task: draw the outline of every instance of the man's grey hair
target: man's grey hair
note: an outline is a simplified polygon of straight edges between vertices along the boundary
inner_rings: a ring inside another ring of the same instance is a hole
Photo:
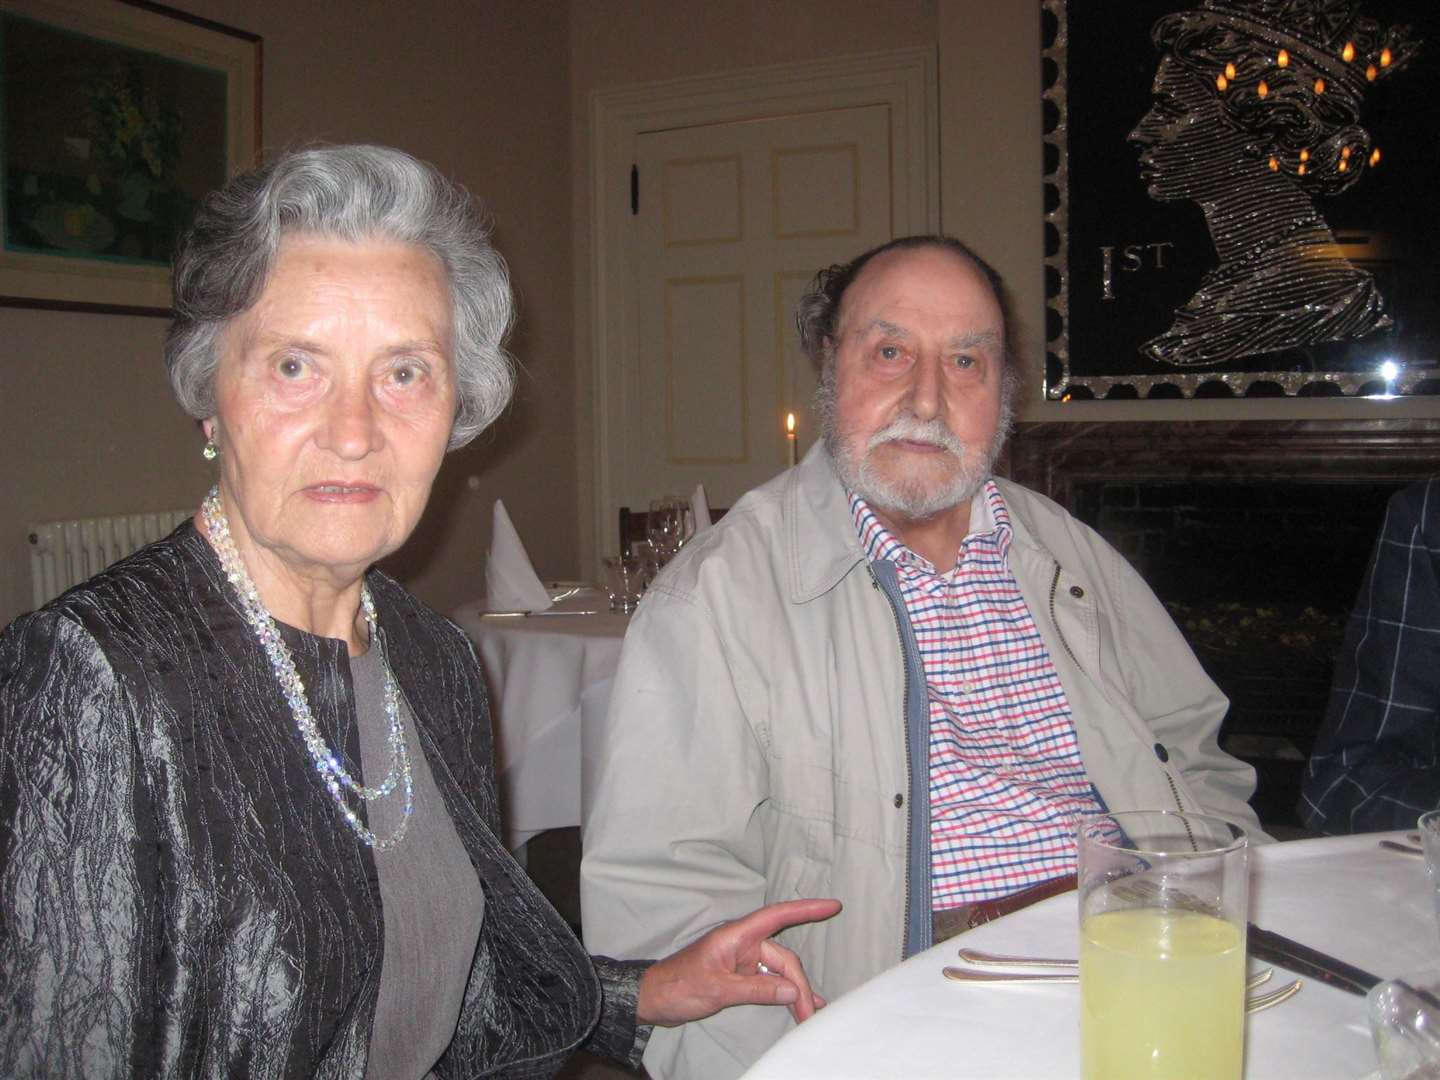
[[[468,443],[496,418],[508,403],[514,387],[514,362],[503,345],[513,323],[514,307],[506,264],[490,242],[488,225],[468,193],[429,165],[401,151],[382,146],[346,145],[320,147],[289,153],[257,171],[241,174],[203,200],[191,225],[179,243],[173,260],[173,318],[164,347],[171,384],[182,407],[198,420],[214,416],[218,340],[227,323],[257,302],[266,285],[283,239],[301,235],[359,243],[378,240],[412,245],[433,254],[444,267],[451,294],[458,406],[448,446],[453,449]]]
[[[960,240],[940,234],[908,236],[894,239],[864,252],[846,263],[832,265],[818,272],[797,304],[796,323],[802,349],[822,378],[833,355],[844,294],[871,260],[888,252],[932,248],[951,253],[967,261],[977,269],[990,287],[1000,311],[1004,338],[1004,361],[1008,383],[1013,382],[1015,365],[1011,349],[1011,321],[1007,291],[1002,278],[986,261]]]
[[[1006,288],[1000,274],[961,240],[936,234],[901,237],[870,249],[846,263],[833,265],[818,272],[797,304],[796,323],[802,350],[816,368],[818,383],[812,404],[824,437],[834,453],[836,395],[834,357],[844,294],[872,259],[892,251],[935,249],[952,253],[974,265],[990,287],[1001,315],[1003,342],[1003,363],[999,441],[1002,445],[1013,424],[1014,401],[1021,382],[1019,369],[1012,348],[1010,307]]]

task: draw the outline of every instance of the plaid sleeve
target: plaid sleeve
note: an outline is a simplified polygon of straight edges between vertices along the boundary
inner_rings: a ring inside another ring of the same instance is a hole
[[[1304,778],[1300,812],[1307,826],[1331,834],[1414,827],[1417,816],[1440,805],[1440,618],[1440,481],[1439,477],[1404,489],[1390,500],[1382,530],[1347,629],[1336,667],[1327,713]]]

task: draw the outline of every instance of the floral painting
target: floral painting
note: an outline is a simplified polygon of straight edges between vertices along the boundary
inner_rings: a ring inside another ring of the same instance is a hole
[[[199,199],[247,161],[235,159],[234,118],[237,81],[234,69],[203,49],[193,55],[167,41],[153,49],[136,46],[133,34],[106,35],[114,23],[99,17],[92,28],[49,21],[43,12],[18,14],[8,7],[0,15],[0,254],[13,266],[66,283],[75,281],[75,271],[113,271],[108,280],[159,283],[147,296],[167,303],[164,288],[170,256]],[[111,0],[101,15],[130,11]],[[210,32],[187,24],[175,24],[189,34]],[[158,19],[151,9],[134,15]]]

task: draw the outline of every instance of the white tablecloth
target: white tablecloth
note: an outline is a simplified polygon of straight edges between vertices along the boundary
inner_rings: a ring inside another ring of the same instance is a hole
[[[476,645],[490,692],[505,845],[513,851],[543,830],[581,824],[589,770],[585,763],[597,760],[585,747],[593,745],[604,722],[628,616],[611,614],[484,617],[481,601],[464,604],[452,614]],[[603,609],[607,602],[603,591],[589,595],[590,604]]]
[[[959,944],[1004,953],[1075,957],[1078,949],[1076,896],[1070,892],[992,922],[884,972],[790,1032],[745,1074],[745,1080],[874,1080],[885,1077],[993,1080],[1066,1080],[1080,1075],[1078,985],[969,985],[943,979],[941,968],[955,962]],[[1377,834],[1266,845],[1252,850],[1251,920],[1383,977],[1391,977],[1440,964],[1440,946],[1422,859],[1379,848]],[[1287,1003],[1247,1018],[1246,1080],[1357,1080],[1376,1069],[1364,998],[1306,979],[1301,993]],[[1279,968],[1267,988],[1276,988],[1292,978]]]

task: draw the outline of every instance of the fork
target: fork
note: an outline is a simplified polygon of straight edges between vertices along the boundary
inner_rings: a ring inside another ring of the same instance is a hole
[[[1007,973],[980,971],[948,966],[943,969],[944,977],[954,981],[987,983],[1010,982],[1057,983],[1075,983],[1079,981],[1078,972],[1074,974],[1048,973]],[[1278,1005],[1299,993],[1304,981],[1297,979],[1276,990],[1246,998],[1246,1013],[1255,1013]],[[1251,984],[1257,985],[1269,977],[1269,972],[1261,972],[1259,978],[1251,976]]]
[[[963,947],[958,950],[958,957],[965,963],[978,968],[994,967],[1054,969],[1058,971],[1078,972],[1078,961],[1060,958],[1030,957],[991,953],[981,950]],[[1246,989],[1251,990],[1269,981],[1273,974],[1273,969],[1266,967],[1247,976]],[[1032,978],[1027,975],[1008,977]],[[1069,981],[1068,977],[1063,977],[1065,981]]]

